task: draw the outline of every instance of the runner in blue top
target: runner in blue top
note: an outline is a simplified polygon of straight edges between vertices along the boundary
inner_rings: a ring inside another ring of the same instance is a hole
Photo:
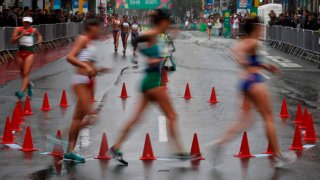
[[[248,35],[238,42],[236,46],[232,49],[232,53],[237,63],[241,66],[243,70],[241,74],[240,92],[243,94],[244,98],[250,102],[261,114],[264,121],[267,137],[274,152],[275,160],[275,166],[278,167],[294,162],[297,157],[293,152],[281,152],[280,149],[274,123],[274,118],[272,113],[272,109],[267,88],[263,82],[263,78],[260,73],[264,69],[270,71],[270,72],[279,74],[280,70],[275,65],[263,63],[257,54],[259,39],[261,30],[257,19],[245,19],[244,30]],[[221,153],[225,144],[234,138],[239,133],[252,124],[251,108],[243,108],[240,113],[238,121],[234,122],[220,138],[210,147],[211,157],[216,166],[219,162],[221,156],[222,157]]]

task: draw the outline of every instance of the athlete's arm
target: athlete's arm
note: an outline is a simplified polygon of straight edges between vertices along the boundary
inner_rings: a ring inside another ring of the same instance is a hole
[[[81,49],[85,47],[87,43],[87,39],[83,36],[79,36],[75,42],[75,43],[72,49],[67,56],[67,61],[71,64],[77,67],[85,69],[87,71],[88,75],[93,75],[95,74],[95,70],[90,66],[85,63],[82,62],[78,60],[76,56],[80,51]]]
[[[18,36],[19,32],[19,28],[15,28],[12,35],[12,40],[11,38],[12,43],[16,43],[20,38],[24,36],[25,31],[23,32],[19,35]]]
[[[37,39],[37,43],[40,44],[41,43],[43,39],[41,34],[40,33],[36,28],[35,30],[35,35]]]

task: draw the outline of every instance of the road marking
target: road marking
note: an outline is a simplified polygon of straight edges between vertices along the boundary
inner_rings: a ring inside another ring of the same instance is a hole
[[[166,117],[164,116],[159,116],[158,120],[159,118],[159,142],[167,142],[168,140],[167,132]]]
[[[278,64],[283,67],[294,68],[301,68],[302,66],[296,63],[294,63],[290,60],[277,56],[264,56],[266,57],[270,60]]]
[[[261,75],[265,78],[269,80],[272,79],[270,77],[260,72]]]

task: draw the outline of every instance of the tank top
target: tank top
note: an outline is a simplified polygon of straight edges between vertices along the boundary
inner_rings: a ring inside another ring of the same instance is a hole
[[[259,66],[263,63],[258,59],[260,58],[256,55],[249,55],[248,60],[249,58],[249,65],[252,66]]]
[[[87,45],[88,46],[84,48],[78,53],[77,58],[81,61],[87,61],[96,62],[97,60],[97,55],[96,57],[97,52],[96,47],[91,43]]]
[[[150,47],[142,46],[138,46],[140,47],[140,51],[146,56],[150,58],[162,58],[166,56],[165,47],[165,43],[163,39],[158,36],[157,37],[157,43]],[[161,62],[158,63],[148,64],[148,67],[146,68],[146,72],[159,71],[161,70]]]
[[[29,51],[34,52],[34,30],[31,26],[30,28],[26,30],[22,27],[19,27],[18,31],[18,35],[20,35],[25,31],[24,37],[23,35],[18,41],[19,49],[21,51]]]

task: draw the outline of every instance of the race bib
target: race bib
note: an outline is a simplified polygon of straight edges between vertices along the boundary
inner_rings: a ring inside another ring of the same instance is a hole
[[[120,24],[121,23],[118,19],[117,21],[116,19],[115,24]]]
[[[138,29],[139,25],[137,24],[133,24],[132,27],[132,29]]]
[[[19,45],[24,46],[33,46],[34,45],[34,41],[33,36],[22,36],[19,40]]]
[[[208,23],[208,26],[212,26],[212,23]]]
[[[129,27],[129,23],[125,22],[123,24],[124,27]]]

